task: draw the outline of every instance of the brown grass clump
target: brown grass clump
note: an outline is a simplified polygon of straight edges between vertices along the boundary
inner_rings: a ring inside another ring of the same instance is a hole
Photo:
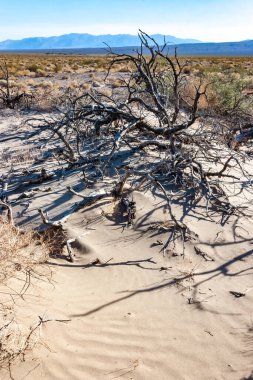
[[[80,87],[84,90],[87,91],[89,91],[91,87],[91,84],[86,82],[82,82],[84,83],[81,83]]]
[[[48,88],[52,89],[54,86],[53,82],[48,80],[49,81],[44,81],[36,83],[36,85],[34,87],[38,88],[39,87],[43,89],[47,89]]]
[[[36,273],[36,267],[42,263],[44,263],[48,260],[47,248],[40,237],[32,231],[21,231],[4,221],[0,221],[0,285],[6,285],[11,278],[23,277],[31,276]]]
[[[120,87],[125,85],[127,83],[124,80],[124,79],[112,77],[112,78],[107,79],[107,83],[111,85],[114,88]]]
[[[17,358],[24,359],[24,355],[34,346],[38,339],[39,327],[42,322],[37,323],[35,327],[19,325],[18,321],[19,317],[18,313],[19,309],[15,310],[15,303],[13,295],[23,299],[25,294],[33,281],[47,280],[50,281],[51,273],[48,266],[44,265],[48,258],[48,248],[40,236],[32,231],[21,231],[2,219],[0,219],[0,283],[1,293],[5,295],[5,298],[1,300],[0,307],[0,369],[8,369],[11,378],[11,367],[13,363]]]
[[[112,89],[111,89],[107,87],[101,87],[97,89],[97,92],[102,95],[106,97],[111,98],[113,94],[113,93]]]
[[[51,110],[58,104],[59,98],[62,94],[62,92],[60,88],[57,84],[48,82],[43,86],[42,88],[40,84],[34,86],[35,90],[33,93],[34,97],[34,104],[36,108],[37,109],[46,111],[50,111]]]

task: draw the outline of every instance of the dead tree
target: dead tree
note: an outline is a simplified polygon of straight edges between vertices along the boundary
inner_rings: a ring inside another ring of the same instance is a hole
[[[114,172],[120,177],[117,187],[121,193],[127,181],[131,183],[131,189],[158,191],[164,198],[168,206],[168,217],[172,223],[172,231],[170,235],[169,243],[179,236],[186,240],[190,231],[175,215],[173,208],[174,203],[184,199],[186,210],[192,203],[204,202],[206,213],[215,212],[222,215],[222,224],[232,215],[243,212],[240,208],[233,206],[222,186],[223,179],[237,181],[243,176],[250,179],[241,163],[245,158],[244,154],[225,146],[224,129],[217,120],[207,118],[199,111],[199,102],[206,94],[208,84],[198,78],[193,78],[184,74],[185,65],[179,57],[176,50],[171,56],[167,43],[161,46],[152,38],[140,30],[139,36],[141,47],[131,55],[114,53],[110,48],[109,53],[112,59],[107,75],[109,77],[112,69],[116,64],[131,66],[131,73],[122,79],[122,84],[114,89],[112,97],[105,95],[95,89],[74,98],[66,98],[64,104],[50,120],[45,118],[34,124],[34,134],[47,131],[51,137],[57,137],[59,146],[63,146],[67,161],[80,166],[86,179],[92,174],[95,182],[100,181],[106,173]],[[128,157],[128,164],[117,164],[120,154],[124,157]],[[150,154],[153,149],[154,155]]]

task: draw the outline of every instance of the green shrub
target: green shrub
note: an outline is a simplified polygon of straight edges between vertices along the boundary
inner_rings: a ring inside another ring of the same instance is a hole
[[[249,113],[253,114],[252,101],[252,97],[247,92],[248,80],[243,76],[237,73],[231,74],[214,73],[208,78],[211,83],[209,91],[209,97],[210,105],[220,112],[224,114],[236,114]]]

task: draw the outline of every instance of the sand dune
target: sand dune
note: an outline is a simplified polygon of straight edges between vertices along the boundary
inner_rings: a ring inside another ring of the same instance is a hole
[[[50,265],[53,271],[53,285],[40,285],[41,297],[34,302],[28,296],[24,315],[43,315],[49,319],[70,319],[68,323],[51,322],[42,326],[41,339],[46,345],[37,344],[34,358],[13,369],[13,377],[19,379],[118,379],[242,379],[248,377],[252,369],[252,313],[253,309],[252,256],[251,242],[244,238],[235,243],[232,232],[233,222],[224,228],[198,220],[192,222],[192,229],[206,239],[199,246],[216,261],[206,261],[194,252],[192,243],[187,244],[185,256],[163,255],[155,241],[165,238],[166,234],[157,235],[151,227],[147,233],[147,227],[163,221],[162,201],[136,192],[137,208],[137,218],[135,227],[124,230],[114,222],[112,215],[107,212],[114,208],[108,203],[94,207],[89,211],[81,211],[70,218],[66,225],[70,234],[79,236],[81,242],[75,247],[76,261],[72,264],[59,259],[50,259]],[[244,297],[236,298],[229,291],[247,292]],[[217,239],[213,239],[215,228],[220,232]],[[144,218],[148,209],[151,215]],[[98,258],[100,262],[91,265]],[[151,212],[154,208],[158,209],[155,213]]]

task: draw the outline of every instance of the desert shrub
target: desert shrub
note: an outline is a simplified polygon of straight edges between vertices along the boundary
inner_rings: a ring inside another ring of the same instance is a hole
[[[225,75],[221,73],[213,74],[209,77],[211,83],[209,93],[209,98],[210,106],[218,112],[222,114],[237,115],[237,116],[252,113],[252,96],[248,96],[246,91],[248,83],[244,76],[235,73],[233,74]]]
[[[3,220],[0,220],[0,261],[1,265],[0,280],[0,285],[6,284],[12,278],[20,277],[20,274],[26,275],[27,272],[35,272],[38,265],[45,262],[48,258],[46,246],[40,237],[32,231],[21,231]]]
[[[34,86],[36,82],[35,81],[34,79],[28,79],[27,81],[26,79],[26,84],[29,86]]]
[[[35,63],[34,63],[30,65],[26,68],[31,72],[37,73],[38,70],[42,68],[41,67]]]
[[[80,86],[79,82],[75,79],[68,81],[68,85],[67,87],[71,88],[75,89],[73,88],[78,88]]]
[[[53,69],[54,73],[58,73],[61,72],[63,68],[61,63],[59,62],[55,62]]]
[[[113,77],[106,80],[108,81],[106,83],[111,85],[113,87],[117,87],[115,88],[122,86],[126,85],[125,84],[125,81],[124,80],[120,78]]]
[[[0,87],[6,89],[8,85],[10,89],[11,88],[14,88],[16,86],[16,82],[15,81],[10,79],[8,84],[5,79],[0,79]]]
[[[111,98],[113,94],[113,93],[112,89],[111,89],[107,87],[101,87],[99,88],[98,88],[97,92],[102,95],[106,97]]]
[[[76,64],[72,66],[72,70],[77,71],[79,68],[80,67]]]
[[[253,77],[249,76],[248,78],[247,76],[245,83],[246,89],[250,91],[253,90]]]
[[[30,76],[31,72],[29,70],[25,69],[26,70],[22,69],[20,70],[18,70],[17,75],[18,76]]]
[[[45,111],[52,111],[57,105],[60,97],[63,91],[63,88],[56,82],[48,81],[45,81],[37,83],[33,86],[34,88],[34,107],[36,110]]]
[[[19,83],[21,82],[17,83],[17,87],[21,92],[29,94],[30,90],[28,85],[24,82]]]
[[[24,92],[21,92],[17,84],[13,81],[10,73],[9,68],[6,62],[2,63],[4,64],[0,64],[0,77],[1,81],[0,86],[0,102],[3,108],[8,108],[13,109],[19,107],[30,107],[32,99],[33,99],[32,95]]]
[[[38,69],[36,72],[36,77],[44,77],[48,75],[46,71],[41,69]]]
[[[53,88],[54,85],[52,81],[45,80],[42,82],[40,82],[36,84],[36,87],[45,88],[45,89],[49,88]]]
[[[191,67],[190,66],[186,66],[185,68],[184,66],[183,72],[184,74],[189,75],[191,74]]]
[[[129,72],[129,68],[128,67],[124,65],[124,66],[118,68],[117,71],[117,72],[121,73],[122,71],[122,73]]]
[[[82,82],[80,86],[83,90],[87,91],[90,90],[91,86],[89,83],[85,82],[84,82],[83,83]]]

